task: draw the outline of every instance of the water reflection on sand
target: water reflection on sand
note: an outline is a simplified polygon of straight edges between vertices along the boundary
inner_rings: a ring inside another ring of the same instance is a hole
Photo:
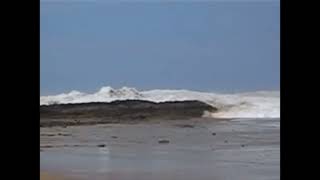
[[[80,179],[137,179],[141,180],[146,179],[207,179],[222,180],[229,179],[244,180],[253,179],[257,180],[270,179],[280,179],[280,138],[279,119],[256,119],[225,121],[215,121],[208,119],[196,119],[185,121],[173,121],[132,124],[128,125],[124,124],[84,126],[76,126],[64,128],[41,128],[41,134],[49,133],[56,134],[56,136],[41,136],[41,142],[42,150],[40,154],[41,170],[62,173]],[[158,143],[159,139],[165,139],[170,142],[166,144]],[[58,133],[68,133],[72,136],[59,136]]]

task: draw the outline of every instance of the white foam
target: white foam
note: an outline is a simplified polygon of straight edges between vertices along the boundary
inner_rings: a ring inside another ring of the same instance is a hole
[[[117,100],[129,100],[127,99],[146,100],[156,102],[174,101],[193,100],[198,100],[209,104],[218,108],[220,110],[215,113],[207,112],[203,115],[218,118],[280,118],[280,95],[279,91],[262,91],[242,93],[232,94],[225,94],[209,92],[201,92],[185,90],[160,90],[160,89],[145,91],[139,91],[134,88],[125,87],[118,89],[114,89],[108,86],[109,87],[102,87],[98,92],[90,94],[84,93],[77,91],[71,91],[70,93],[51,96],[40,96],[40,105],[74,103],[99,102],[109,102]]]

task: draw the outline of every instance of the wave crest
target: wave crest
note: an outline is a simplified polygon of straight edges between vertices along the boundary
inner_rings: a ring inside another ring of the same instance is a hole
[[[224,118],[280,118],[280,91],[260,91],[243,93],[229,94],[225,94],[209,92],[201,92],[185,90],[163,90],[159,89],[146,91],[138,91],[137,89],[129,87],[123,87],[119,89],[115,89],[109,86],[106,87],[102,87],[98,92],[90,94],[84,93],[77,91],[72,91],[69,93],[50,96],[40,96],[40,105],[75,103],[100,102],[111,102],[117,100],[146,100],[156,102],[174,101],[195,100],[201,101],[218,108],[218,112],[212,113],[207,112],[203,115],[207,117]]]

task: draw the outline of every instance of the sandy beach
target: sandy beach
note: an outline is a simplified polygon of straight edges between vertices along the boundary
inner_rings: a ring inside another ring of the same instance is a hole
[[[65,177],[60,176],[56,174],[51,174],[47,172],[40,172],[40,180],[68,180],[66,179],[71,180]]]
[[[280,179],[280,119],[252,119],[218,120],[207,118],[196,118],[189,120],[176,120],[156,121],[132,124],[108,124],[81,126],[55,127],[46,127],[40,128],[41,134],[40,155],[41,171],[53,174],[60,174],[75,179],[85,179],[110,180],[119,179],[123,180],[130,179],[149,180],[172,179],[184,179],[223,180],[227,179],[246,180],[273,180]],[[57,179],[58,177],[42,174],[41,179]]]

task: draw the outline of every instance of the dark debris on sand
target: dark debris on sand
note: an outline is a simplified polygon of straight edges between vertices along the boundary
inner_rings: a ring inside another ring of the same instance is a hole
[[[194,128],[195,126],[194,125],[186,124],[179,124],[174,126],[177,126],[175,127],[186,128]]]
[[[166,144],[170,143],[170,141],[166,139],[162,139],[158,140],[158,143],[161,144]]]

